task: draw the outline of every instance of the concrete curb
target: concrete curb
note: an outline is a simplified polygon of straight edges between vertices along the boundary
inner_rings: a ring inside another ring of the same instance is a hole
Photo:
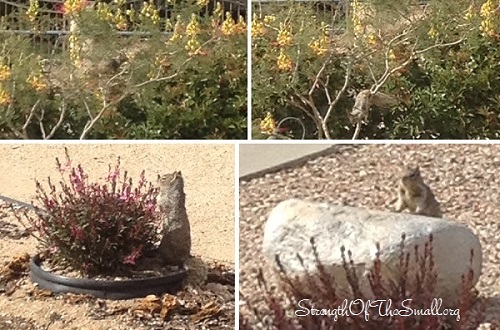
[[[260,177],[266,174],[276,172],[288,168],[295,167],[299,166],[312,159],[322,156],[337,152],[338,150],[338,145],[325,145],[324,149],[317,151],[313,151],[304,155],[288,161],[280,162],[275,165],[273,165],[257,170],[251,172],[243,175],[240,175],[239,180],[242,181],[247,181],[255,178]],[[285,148],[288,147],[292,148],[294,145],[282,145],[278,145]],[[241,152],[241,145],[240,147],[240,154]],[[240,164],[241,162],[241,156],[240,158]]]

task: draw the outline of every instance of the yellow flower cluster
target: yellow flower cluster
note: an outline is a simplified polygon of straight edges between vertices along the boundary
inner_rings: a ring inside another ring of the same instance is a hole
[[[101,19],[106,21],[110,21],[114,18],[114,14],[112,13],[111,9],[107,3],[102,2],[98,2],[97,4],[96,11],[98,15]]]
[[[200,42],[196,39],[194,38],[190,38],[192,39],[189,39],[185,47],[185,48],[188,52],[188,55],[191,56],[199,54],[201,45],[200,46]]]
[[[28,9],[26,13],[30,22],[34,22],[38,14],[39,9],[39,5],[38,0],[30,0]]]
[[[27,83],[34,89],[39,92],[45,91],[47,89],[47,85],[45,79],[42,74],[37,74],[35,75],[30,75],[27,79]]]
[[[10,68],[6,65],[0,65],[0,81],[4,81],[10,78],[11,74],[11,72]]]
[[[85,7],[87,4],[87,0],[65,0],[64,3],[64,11],[66,15],[74,15],[78,14],[85,9]]]
[[[290,58],[284,51],[283,49],[280,49],[280,54],[278,55],[277,62],[277,66],[279,70],[284,71],[288,71],[292,70],[293,66],[292,60]]]
[[[474,2],[473,0],[471,4],[466,11],[465,16],[464,14],[464,19],[470,21],[474,16]]]
[[[377,47],[379,45],[380,41],[378,37],[375,33],[371,32],[373,33],[369,33],[366,39],[368,45],[370,45],[372,47]]]
[[[140,14],[133,8],[126,10],[126,16],[128,16],[129,21],[132,22],[139,22],[140,20]]]
[[[246,33],[246,24],[241,16],[240,17],[238,21],[238,23],[236,23],[229,12],[226,13],[226,18],[222,24],[221,30],[223,34],[227,36],[231,35],[244,34]]]
[[[216,7],[214,11],[213,16],[216,18],[221,19],[223,14],[223,10],[222,6],[220,2],[217,2]]]
[[[364,29],[361,21],[360,14],[360,5],[358,0],[353,0],[351,4],[352,18],[353,28],[355,36],[357,37],[363,34],[364,33]]]
[[[114,25],[117,29],[122,30],[128,29],[130,22],[134,23],[142,20],[149,19],[154,24],[158,24],[160,21],[159,11],[153,1],[144,2],[140,12],[137,11],[133,8],[123,11],[120,7],[113,11],[109,5],[109,4],[101,2],[97,3],[97,13],[101,19]],[[112,1],[120,6],[125,5],[127,1],[121,0]]]
[[[131,19],[136,18],[137,12],[133,9],[127,10],[126,15],[121,8],[118,8],[115,13],[113,13],[109,4],[102,2],[98,2],[96,10],[98,15],[102,20],[115,25],[117,29],[122,30],[127,29],[128,25],[127,19],[127,14]],[[122,5],[123,0],[113,1],[119,5]]]
[[[480,30],[484,36],[493,36],[496,34],[493,19],[496,15],[495,14],[495,4],[493,0],[488,0],[481,6],[480,13],[481,18],[482,16],[482,21],[480,26]]]
[[[265,24],[269,24],[273,23],[276,19],[276,16],[272,15],[266,15],[264,18],[264,22]]]
[[[154,24],[158,24],[160,20],[159,11],[156,7],[156,6],[153,0],[148,1],[150,2],[144,2],[144,3],[141,9],[141,14],[142,18],[150,18],[153,23]]]
[[[169,66],[170,64],[167,57],[158,55],[156,57],[155,55],[155,60],[154,65],[157,67],[161,67],[165,68]]]
[[[291,45],[292,40],[292,36],[291,32],[287,26],[283,23],[280,22],[280,27],[278,31],[277,42],[279,46],[284,47]]]
[[[9,105],[12,101],[12,99],[9,93],[6,91],[0,86],[0,106],[5,106]]]
[[[200,29],[199,22],[197,18],[197,15],[193,13],[191,16],[191,19],[189,23],[186,28],[186,35],[190,37],[194,37],[198,35],[200,33]]]
[[[118,30],[127,30],[129,24],[126,17],[121,11],[122,10],[118,10],[116,15],[115,18],[115,25]]]
[[[251,27],[251,33],[252,37],[257,37],[265,35],[267,32],[267,30],[263,22],[259,20],[255,14],[254,15]]]
[[[210,0],[197,0],[197,5],[201,7],[204,7],[208,5],[209,1]]]
[[[236,24],[233,29],[234,34],[242,34],[246,35],[247,31],[247,28],[246,21],[243,16],[239,16],[238,22]]]
[[[178,15],[177,20],[174,26],[172,35],[171,36],[167,41],[167,44],[170,44],[178,40],[181,40],[183,37],[183,33],[182,35],[183,30],[183,26],[180,20],[180,18]]]
[[[259,127],[261,131],[261,132],[270,134],[274,133],[274,132],[276,128],[276,122],[270,112],[267,112],[266,117],[260,122]]]
[[[434,25],[433,24],[427,34],[430,38],[435,39],[436,39],[438,35],[438,31]]]
[[[394,49],[390,49],[388,53],[388,58],[390,61],[394,61],[396,59],[396,55],[395,54]]]
[[[315,39],[309,43],[309,46],[317,56],[322,56],[328,52],[329,46],[330,41],[328,36],[322,36],[320,37]]]

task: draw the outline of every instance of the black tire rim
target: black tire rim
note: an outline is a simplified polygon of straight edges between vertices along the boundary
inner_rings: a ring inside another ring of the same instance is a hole
[[[41,258],[37,253],[30,261],[30,277],[33,283],[37,283],[39,287],[55,293],[65,293],[88,294],[99,298],[114,299],[127,299],[143,297],[153,294],[160,294],[174,291],[180,287],[179,284],[187,275],[187,270],[184,268],[180,270],[164,276],[122,280],[98,280],[78,278],[73,278],[52,273],[41,268]]]

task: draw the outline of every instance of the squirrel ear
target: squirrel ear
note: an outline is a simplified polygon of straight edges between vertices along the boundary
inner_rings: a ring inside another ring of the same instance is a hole
[[[169,181],[172,182],[179,176],[179,172],[178,171],[174,171],[174,173],[173,171],[171,175],[170,173],[170,176]]]

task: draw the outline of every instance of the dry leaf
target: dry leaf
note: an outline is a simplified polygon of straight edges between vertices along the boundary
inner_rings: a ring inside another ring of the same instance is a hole
[[[205,319],[216,316],[222,311],[222,307],[214,302],[210,302],[206,304],[205,304],[198,313],[193,316],[192,315],[192,320],[196,323],[197,323]]]

